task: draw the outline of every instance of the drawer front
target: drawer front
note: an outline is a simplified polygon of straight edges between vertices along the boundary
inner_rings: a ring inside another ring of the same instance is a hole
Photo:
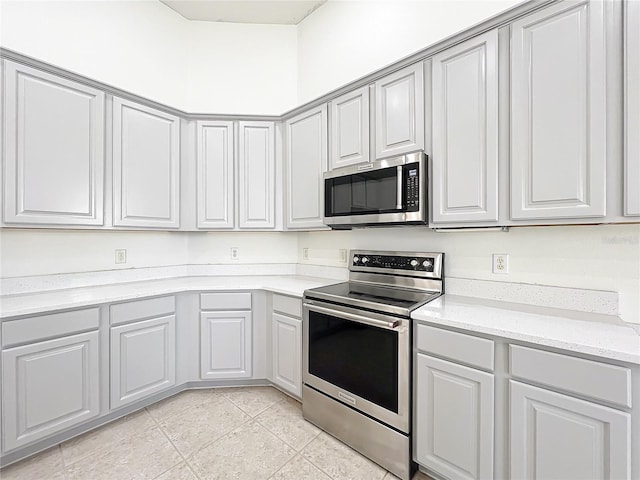
[[[272,299],[273,301],[273,310],[277,312],[283,313],[288,315],[300,318],[302,317],[302,302],[299,298],[280,295],[274,294]]]
[[[2,346],[5,347],[47,339],[83,331],[97,329],[99,326],[99,308],[95,308],[85,309],[32,317],[11,321],[6,321],[2,323]]]
[[[175,296],[166,296],[168,297],[154,298],[117,304],[110,306],[110,325],[120,324],[143,319],[169,315],[175,312]]]
[[[491,340],[420,324],[418,324],[416,339],[416,343],[418,350],[425,352],[490,371],[494,371],[494,342]]]
[[[247,310],[251,309],[251,292],[221,292],[219,293],[204,293],[200,295],[200,305],[202,310]]]
[[[570,393],[581,395],[627,407],[631,407],[631,373],[630,369],[618,366],[540,350],[514,345],[510,345],[510,373],[514,377],[548,386]]]

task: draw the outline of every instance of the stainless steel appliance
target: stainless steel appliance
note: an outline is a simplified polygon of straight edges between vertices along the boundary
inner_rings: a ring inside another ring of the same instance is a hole
[[[303,414],[305,418],[373,460],[402,479],[409,480],[415,469],[411,456],[411,375],[412,330],[411,311],[441,295],[443,291],[444,253],[383,252],[379,251],[351,251],[349,282],[305,290],[303,305]]]
[[[423,151],[397,157],[365,164],[341,168],[324,174],[325,192],[325,200],[324,223],[333,228],[351,228],[359,226],[410,224],[427,224],[427,158]]]

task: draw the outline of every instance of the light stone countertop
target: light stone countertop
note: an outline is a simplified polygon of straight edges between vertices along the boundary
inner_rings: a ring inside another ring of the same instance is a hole
[[[411,316],[415,320],[445,327],[452,327],[482,334],[530,343],[603,358],[636,364],[640,364],[640,332],[627,323],[614,316],[543,307],[445,294],[437,299],[414,311]]]
[[[138,299],[147,297],[193,291],[265,290],[271,292],[294,296],[301,298],[304,290],[340,282],[340,280],[296,275],[258,275],[256,276],[201,276],[139,281],[78,288],[72,288],[33,293],[0,296],[0,319],[19,316],[37,314],[51,311],[76,308]]]

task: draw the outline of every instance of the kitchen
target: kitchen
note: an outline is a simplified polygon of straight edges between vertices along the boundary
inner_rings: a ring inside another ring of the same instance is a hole
[[[246,184],[219,187],[227,196],[212,197],[210,226],[195,207],[204,177],[196,160],[198,131],[223,132],[237,138],[241,131],[258,138],[264,131],[258,122],[275,121],[273,139],[306,114],[358,89],[371,94],[370,83],[414,62],[410,60],[385,72],[385,67],[511,7],[532,8],[515,2],[468,2],[453,15],[445,2],[386,3],[329,1],[297,25],[255,25],[187,20],[160,2],[82,2],[66,3],[2,2],[2,48],[103,83],[114,96],[123,98],[120,109],[131,112],[131,102],[149,100],[193,115],[180,129],[192,141],[182,143],[180,181],[179,225],[136,229],[128,221],[111,188],[104,187],[103,209],[95,208],[105,227],[31,228],[9,221],[2,230],[2,295],[94,285],[98,288],[111,283],[210,275],[212,281],[188,288],[193,291],[221,290],[214,276],[299,275],[345,281],[350,250],[445,252],[446,294],[607,315],[632,325],[640,324],[639,281],[640,258],[638,217],[623,216],[621,185],[627,180],[628,192],[636,191],[633,175],[622,176],[622,114],[622,89],[608,89],[606,139],[607,157],[606,174],[606,217],[591,214],[581,219],[527,219],[525,208],[519,221],[510,221],[509,200],[509,135],[496,135],[493,179],[494,205],[491,213],[496,220],[456,220],[456,208],[436,210],[442,217],[426,226],[328,231],[306,211],[296,212],[292,207],[313,206],[313,199],[289,204],[294,185],[285,184],[286,146],[275,144],[269,202],[272,207],[268,226],[256,224],[251,216],[256,210],[227,209],[238,204],[241,189],[261,195],[248,175]],[[10,318],[70,307],[52,293],[35,310],[3,315]],[[622,43],[623,10],[634,2],[604,2]],[[271,294],[257,293],[252,307],[254,321],[267,315]],[[425,150],[436,158],[436,123],[424,114],[433,127],[423,129]],[[510,91],[500,88],[500,132],[508,125]],[[372,121],[369,140],[365,161],[376,158],[375,129]],[[494,273],[493,254],[502,255],[508,273]],[[607,69],[607,81],[622,85],[622,69]],[[622,53],[610,44],[607,60],[622,65]],[[437,97],[425,94],[425,112],[438,111]],[[300,297],[305,286],[277,287],[283,293]],[[360,105],[369,107],[369,117],[378,111],[373,94]],[[496,451],[507,441],[500,431],[496,414]],[[509,49],[498,49],[500,65],[509,65]],[[115,167],[106,162],[105,185],[110,185]],[[509,44],[508,31],[497,32],[499,45]],[[509,67],[500,69],[500,82],[509,81]],[[181,309],[188,309],[178,297],[175,307],[179,323]],[[602,187],[602,178],[587,187],[588,193]],[[252,378],[267,378],[268,371],[255,370]],[[172,292],[168,291],[145,290],[150,297]],[[638,458],[630,460],[631,472],[638,472]],[[319,193],[313,185],[298,195]],[[495,459],[496,479],[504,461]],[[9,309],[11,298],[2,298],[3,310]],[[189,296],[187,303],[198,310],[197,300]],[[115,143],[108,138],[104,140],[108,153]],[[633,422],[633,437],[637,443],[637,419]],[[100,312],[100,329],[109,313]],[[220,175],[206,180],[219,186]],[[258,281],[244,288],[263,287]],[[145,296],[137,291],[127,299]],[[269,352],[253,352],[256,359]],[[101,347],[109,351],[108,337]],[[191,352],[185,356],[198,365]],[[194,114],[215,113],[215,118]],[[174,109],[166,115],[181,116]],[[113,108],[105,108],[109,120]]]

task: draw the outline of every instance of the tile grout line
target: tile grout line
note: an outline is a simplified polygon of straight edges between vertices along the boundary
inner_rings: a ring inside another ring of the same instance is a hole
[[[144,411],[147,413],[159,430],[169,443],[182,459],[182,462],[180,462],[175,465],[173,465],[166,470],[157,475],[154,479],[156,479],[163,475],[176,466],[183,462],[188,465],[185,458],[177,447],[173,443],[165,431],[152,414],[148,411],[147,407],[144,407]],[[195,477],[199,479],[199,477],[194,473]]]

